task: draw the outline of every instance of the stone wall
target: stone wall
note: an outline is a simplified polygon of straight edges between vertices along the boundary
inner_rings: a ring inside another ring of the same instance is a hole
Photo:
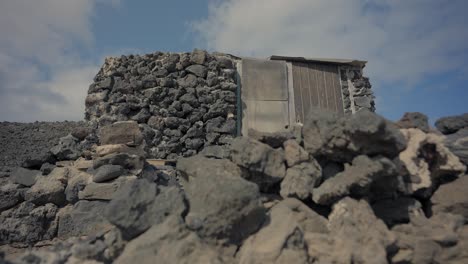
[[[132,120],[138,122],[146,140],[145,150],[150,158],[173,159],[182,156],[186,157],[194,155],[207,146],[228,144],[237,132],[237,113],[238,75],[236,66],[240,59],[231,55],[216,53],[211,54],[201,50],[195,50],[189,53],[167,53],[157,52],[141,56],[135,55],[107,58],[104,64],[90,86],[86,100],[86,110],[85,119],[100,127],[120,121]],[[361,68],[353,66],[340,66],[340,71],[345,113],[355,113],[364,108],[374,111],[374,98],[368,78],[364,77]]]
[[[236,92],[237,88],[236,63],[236,58],[229,55],[217,53],[210,54],[200,50],[195,50],[190,53],[166,53],[158,52],[141,56],[135,55],[107,58],[104,64],[90,86],[86,100],[86,108],[85,119],[94,123],[99,127],[119,121],[133,120],[138,122],[146,140],[146,150],[149,157],[167,159],[175,158],[179,156],[191,156],[201,150],[204,146],[213,145],[222,145],[227,143],[236,135]]]
[[[347,66],[340,66],[340,74],[344,108],[346,114],[356,113],[362,109],[367,109],[373,112],[375,111],[375,105],[373,92],[371,89],[371,85],[368,78],[363,76],[363,72],[361,68],[357,67]]]

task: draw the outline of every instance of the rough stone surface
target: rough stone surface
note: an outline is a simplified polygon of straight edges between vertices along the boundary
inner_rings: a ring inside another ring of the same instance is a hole
[[[432,209],[432,213],[436,214],[439,213],[448,213],[463,215],[468,223],[468,196],[466,192],[468,187],[468,176],[464,175],[454,181],[440,186],[431,198]]]
[[[35,204],[39,205],[43,205],[48,203],[52,203],[59,206],[66,204],[65,188],[67,184],[68,178],[68,168],[56,168],[47,176],[39,177],[35,184],[31,188],[25,192],[24,197],[26,201],[30,201]]]
[[[305,149],[314,156],[320,155],[339,162],[348,162],[360,154],[369,155],[382,155],[392,159],[407,146],[404,136],[400,133],[395,125],[374,113],[367,111],[361,111],[350,117],[340,118],[334,113],[313,109],[310,114],[304,125],[303,132]]]
[[[257,140],[270,146],[274,148],[277,148],[282,146],[284,142],[290,139],[294,139],[294,134],[293,134],[289,132],[274,132],[276,133],[261,132],[251,129],[249,129],[248,134],[249,137],[253,139]]]
[[[226,261],[227,257],[223,257],[216,249],[204,243],[203,240],[194,233],[188,230],[181,219],[176,217],[171,217],[159,225],[155,225],[146,232],[137,238],[131,241],[126,247],[115,263],[119,264],[132,263],[152,263],[156,260],[160,263],[183,263],[187,264],[192,263],[231,263]]]
[[[0,245],[17,242],[22,243],[31,244],[38,241],[52,238],[56,235],[57,223],[55,219],[57,211],[57,207],[51,203],[41,206],[37,206],[29,202],[24,202],[17,206],[5,211],[0,214]]]
[[[404,192],[411,194],[415,193],[418,195],[425,197],[429,196],[438,185],[446,177],[456,177],[463,174],[466,170],[466,166],[443,144],[443,137],[432,133],[427,134],[417,129],[401,129],[402,132],[408,141],[408,145],[406,149],[399,154],[399,160],[406,171],[407,177],[404,177],[405,183],[405,188]]]
[[[59,143],[55,146],[50,149],[50,150],[58,160],[76,160],[81,154],[81,148],[79,144],[79,140],[71,135],[71,134],[68,135],[59,139]]]
[[[145,149],[149,157],[160,159],[171,159],[177,157],[187,157],[198,153],[204,146],[223,145],[228,143],[227,136],[234,136],[236,132],[236,99],[237,81],[235,67],[238,58],[224,55],[215,55],[199,50],[188,53],[165,53],[157,52],[140,56],[133,55],[106,59],[105,63],[96,76],[88,91],[85,113],[85,119],[93,124],[100,130],[107,126],[113,126],[117,123],[132,121],[138,124],[146,142]],[[122,139],[119,143],[127,144],[131,139],[133,129],[128,130],[128,136],[114,129],[109,133],[105,133],[110,137],[115,133],[121,135]],[[205,133],[218,133],[218,137],[205,138]],[[106,137],[101,140],[101,144],[109,144]]]
[[[257,230],[264,220],[264,209],[260,201],[260,197],[258,187],[254,184],[243,179],[239,170],[225,170],[225,168],[236,167],[234,164],[226,160],[209,159],[195,156],[195,157],[185,159],[178,167],[188,178],[188,182],[184,187],[190,209],[185,219],[190,229],[196,230],[199,235],[203,237],[209,237],[221,239],[225,239],[234,243],[238,243],[249,235]]]
[[[287,169],[285,177],[281,183],[280,195],[284,198],[291,197],[296,197],[301,200],[308,199],[314,187],[318,186],[321,180],[321,176],[322,174],[320,166],[315,160],[309,162],[305,163],[301,163],[292,167]]]
[[[14,183],[15,183],[30,187],[30,186],[34,185],[38,177],[40,177],[42,173],[40,171],[36,170],[30,170],[19,167],[12,172],[10,176],[10,180]]]
[[[136,180],[138,178],[135,176],[125,176],[127,177],[122,177],[115,180],[115,181],[103,183],[98,183],[92,182],[86,185],[83,190],[79,191],[78,196],[79,200],[100,200],[109,201],[113,199],[114,195],[121,187],[129,182]]]
[[[456,132],[461,129],[468,127],[468,113],[467,113],[457,116],[444,117],[439,119],[435,122],[435,125],[439,131],[440,131],[444,134],[451,134]]]
[[[128,239],[132,239],[149,229],[152,225],[156,225],[161,223],[171,214],[180,216],[185,210],[185,205],[181,192],[174,187],[157,187],[157,185],[146,180],[136,180],[128,183],[119,190],[111,201],[105,214],[107,219],[121,230],[124,237]]]
[[[43,162],[50,161],[51,156],[50,149],[58,143],[60,138],[67,135],[76,128],[86,126],[85,122],[74,122],[67,121],[63,122],[42,122],[26,123],[4,122],[0,122],[0,154],[0,172],[10,168],[20,166],[27,160],[31,161],[28,167],[39,169]]]
[[[235,138],[232,143],[231,148],[231,160],[236,164],[248,170],[250,174],[248,179],[258,184],[261,189],[264,190],[268,189],[271,185],[280,181],[283,179],[286,173],[286,168],[284,160],[284,153],[265,144],[250,138]]]
[[[289,167],[291,167],[304,161],[308,161],[309,159],[309,153],[304,150],[297,142],[296,140],[288,140],[283,143],[283,145],[285,153],[285,159],[288,166]]]
[[[410,223],[395,226],[391,229],[397,238],[397,252],[392,258],[392,262],[403,263],[401,262],[412,263],[463,263],[462,259],[467,259],[466,248],[461,248],[466,245],[463,240],[459,244],[459,240],[462,236],[463,217],[459,215],[445,214],[437,214],[428,219],[423,216],[413,218]]]
[[[91,201],[81,200],[74,205],[61,208],[58,214],[59,222],[57,232],[57,237],[63,239],[80,236],[93,235],[99,232],[110,230],[112,226],[102,215],[107,206],[107,202],[101,201]]]
[[[101,145],[114,144],[125,144],[130,143],[139,145],[143,139],[143,137],[141,133],[137,122],[129,121],[124,121],[120,122],[117,122],[107,126],[101,127],[99,131],[99,136]]]
[[[386,158],[381,158],[371,159],[366,156],[358,156],[353,161],[351,166],[347,166],[344,171],[325,181],[317,188],[313,189],[312,193],[314,202],[325,205],[329,205],[346,196],[351,195],[354,197],[362,197],[367,195],[371,192],[372,185],[379,181],[385,181],[385,178],[392,178],[396,176],[396,166],[391,161]],[[386,186],[391,190],[396,186]]]
[[[428,133],[430,129],[429,127],[428,118],[427,116],[421,113],[417,112],[408,112],[403,115],[403,116],[396,124],[401,128],[417,128],[423,131],[424,132]]]
[[[104,182],[115,179],[116,178],[120,176],[124,173],[124,170],[122,166],[118,165],[113,165],[108,164],[101,166],[98,168],[93,176],[93,181],[97,183]]]
[[[310,232],[319,233],[328,233],[327,220],[314,212],[297,200],[293,199],[286,199],[276,205],[270,210],[269,221],[258,232],[247,239],[238,253],[239,263],[283,263],[287,262],[300,263],[308,263],[307,247],[304,238],[304,233]]]
[[[468,128],[464,128],[462,129],[461,129],[455,133],[446,136],[445,143],[445,144],[451,152],[457,156],[460,160],[462,162],[467,166],[468,166]]]
[[[9,183],[5,183],[7,184],[2,184],[0,187],[0,212],[9,209],[22,201],[22,198],[18,189],[19,186],[15,184]]]

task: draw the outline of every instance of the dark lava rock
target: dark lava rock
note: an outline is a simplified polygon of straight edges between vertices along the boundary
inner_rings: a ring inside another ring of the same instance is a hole
[[[403,115],[403,117],[395,124],[401,128],[417,128],[427,133],[429,132],[429,128],[428,117],[425,115],[421,113],[417,112],[408,112]]]
[[[185,210],[185,205],[182,194],[176,187],[159,187],[155,184],[144,179],[134,181],[124,186],[115,194],[115,198],[111,201],[105,214],[108,221],[117,226],[122,232],[124,238],[131,239],[139,235],[149,229],[153,225],[161,224],[169,215],[176,215],[180,217]]]
[[[93,181],[97,183],[104,182],[115,179],[124,173],[124,170],[122,166],[116,165],[111,165],[107,164],[98,168],[93,176]]]
[[[455,116],[445,117],[438,119],[435,123],[435,125],[439,131],[440,131],[444,134],[450,134],[454,133],[463,128],[468,127],[468,113],[466,113],[461,115]]]
[[[249,235],[257,230],[263,222],[265,218],[265,212],[260,200],[259,188],[254,184],[245,180],[241,176],[242,172],[236,165],[227,160],[213,159],[209,159],[199,156],[195,156],[188,158],[178,160],[177,167],[188,181],[184,187],[189,205],[189,212],[185,219],[187,226],[191,229],[196,231],[200,236],[221,239],[226,239],[232,243],[238,244]]]
[[[12,172],[10,176],[10,180],[14,183],[20,184],[28,187],[33,186],[37,179],[37,177],[41,176],[41,171],[35,170],[30,170],[19,167],[17,169]]]
[[[4,211],[0,214],[0,245],[4,244],[17,242],[30,244],[42,240],[51,239],[55,236],[57,227],[57,222],[54,220],[57,212],[57,207],[51,203],[41,206],[36,206],[29,202],[24,202],[19,205],[8,210]]]

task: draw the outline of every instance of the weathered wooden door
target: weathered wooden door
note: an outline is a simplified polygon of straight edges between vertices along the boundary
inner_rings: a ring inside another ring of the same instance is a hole
[[[296,122],[304,123],[307,116],[312,107],[329,110],[337,113],[340,115],[344,115],[344,111],[342,99],[342,93],[338,70],[338,66],[336,65],[320,63],[310,63],[292,62],[292,73],[294,96],[294,105]]]
[[[243,59],[241,69],[242,87],[241,91],[242,105],[242,134],[246,136],[249,128],[264,132],[274,132],[284,130],[288,128],[290,124],[288,81],[288,76],[286,62],[254,59]]]

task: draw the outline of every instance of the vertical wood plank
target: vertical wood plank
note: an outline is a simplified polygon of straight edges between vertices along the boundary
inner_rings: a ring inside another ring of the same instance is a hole
[[[293,83],[295,100],[296,120],[297,121],[303,123],[304,121],[304,117],[302,105],[303,104],[302,95],[301,83],[300,68],[297,63],[293,63]]]
[[[324,72],[326,80],[327,85],[326,86],[328,109],[334,112],[337,112],[336,100],[335,96],[333,78],[330,65],[324,65]]]
[[[344,110],[342,96],[342,92],[340,79],[338,70],[338,66],[332,66],[333,82],[337,108],[337,112],[339,116],[344,116]]]
[[[318,95],[317,78],[316,73],[314,67],[314,65],[309,63],[307,66],[308,66],[309,89],[310,97],[310,101],[313,107],[319,107]]]
[[[319,94],[320,108],[323,109],[327,109],[326,92],[325,86],[325,82],[322,65],[318,64],[316,64],[317,73],[318,79],[318,88]]]
[[[302,105],[303,111],[303,121],[304,119],[304,122],[306,117],[310,111],[311,107],[310,97],[309,86],[308,73],[308,69],[307,64],[304,63],[300,63],[300,67],[301,71],[300,70],[301,80],[302,99],[303,103]]]

